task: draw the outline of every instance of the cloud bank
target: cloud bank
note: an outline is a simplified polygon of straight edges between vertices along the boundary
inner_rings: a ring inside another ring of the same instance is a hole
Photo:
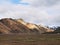
[[[14,18],[19,19],[17,18],[22,18],[28,22],[39,24],[42,24],[51,26],[54,25],[52,26],[56,25],[54,26],[60,26],[60,0],[0,0],[0,18]]]

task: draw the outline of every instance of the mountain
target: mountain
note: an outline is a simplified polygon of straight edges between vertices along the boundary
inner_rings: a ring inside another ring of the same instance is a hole
[[[5,34],[9,34],[10,32],[10,28],[9,28],[2,23],[0,21],[0,34],[3,34],[1,33]]]
[[[16,34],[23,33],[31,34],[32,33],[39,34],[47,32],[54,32],[54,30],[48,28],[43,26],[31,23],[26,22],[22,19],[15,19],[7,18],[3,18],[5,19],[0,19],[0,34],[11,34],[18,33]]]

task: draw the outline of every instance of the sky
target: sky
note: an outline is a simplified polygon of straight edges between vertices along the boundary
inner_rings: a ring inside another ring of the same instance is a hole
[[[46,25],[51,26],[60,26],[60,0],[0,0],[0,19],[3,18],[12,18],[17,19],[22,18],[27,22],[38,24]]]

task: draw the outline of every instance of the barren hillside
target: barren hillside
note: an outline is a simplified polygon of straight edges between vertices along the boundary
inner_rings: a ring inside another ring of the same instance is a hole
[[[0,19],[0,33],[4,34],[8,34],[19,33],[37,33],[35,34],[40,33],[38,34],[48,32],[52,32],[55,31],[46,27],[43,27],[43,26],[30,23],[26,22],[22,19],[15,19],[7,18],[3,18],[5,19]]]

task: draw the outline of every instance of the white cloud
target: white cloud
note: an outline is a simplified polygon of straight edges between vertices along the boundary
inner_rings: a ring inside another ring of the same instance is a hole
[[[26,2],[30,4],[28,5],[15,4],[8,2],[10,1],[2,1],[2,3],[0,5],[0,18],[8,17],[13,18],[22,18],[29,22],[41,24],[40,23],[42,24],[49,25],[60,25],[59,22],[60,24],[60,6],[59,2],[60,0],[59,1],[55,0],[49,0],[49,1],[53,3],[53,4],[48,3],[48,0],[45,0],[46,1],[42,0],[23,0],[20,2]],[[43,3],[40,2],[42,1]],[[47,6],[45,6],[46,4]],[[57,4],[57,2],[58,2],[58,3]],[[48,4],[49,5],[47,5],[47,4]],[[56,19],[56,20],[55,21],[55,19]]]
[[[56,4],[59,3],[60,0],[35,0],[33,4],[35,6],[51,6]]]

